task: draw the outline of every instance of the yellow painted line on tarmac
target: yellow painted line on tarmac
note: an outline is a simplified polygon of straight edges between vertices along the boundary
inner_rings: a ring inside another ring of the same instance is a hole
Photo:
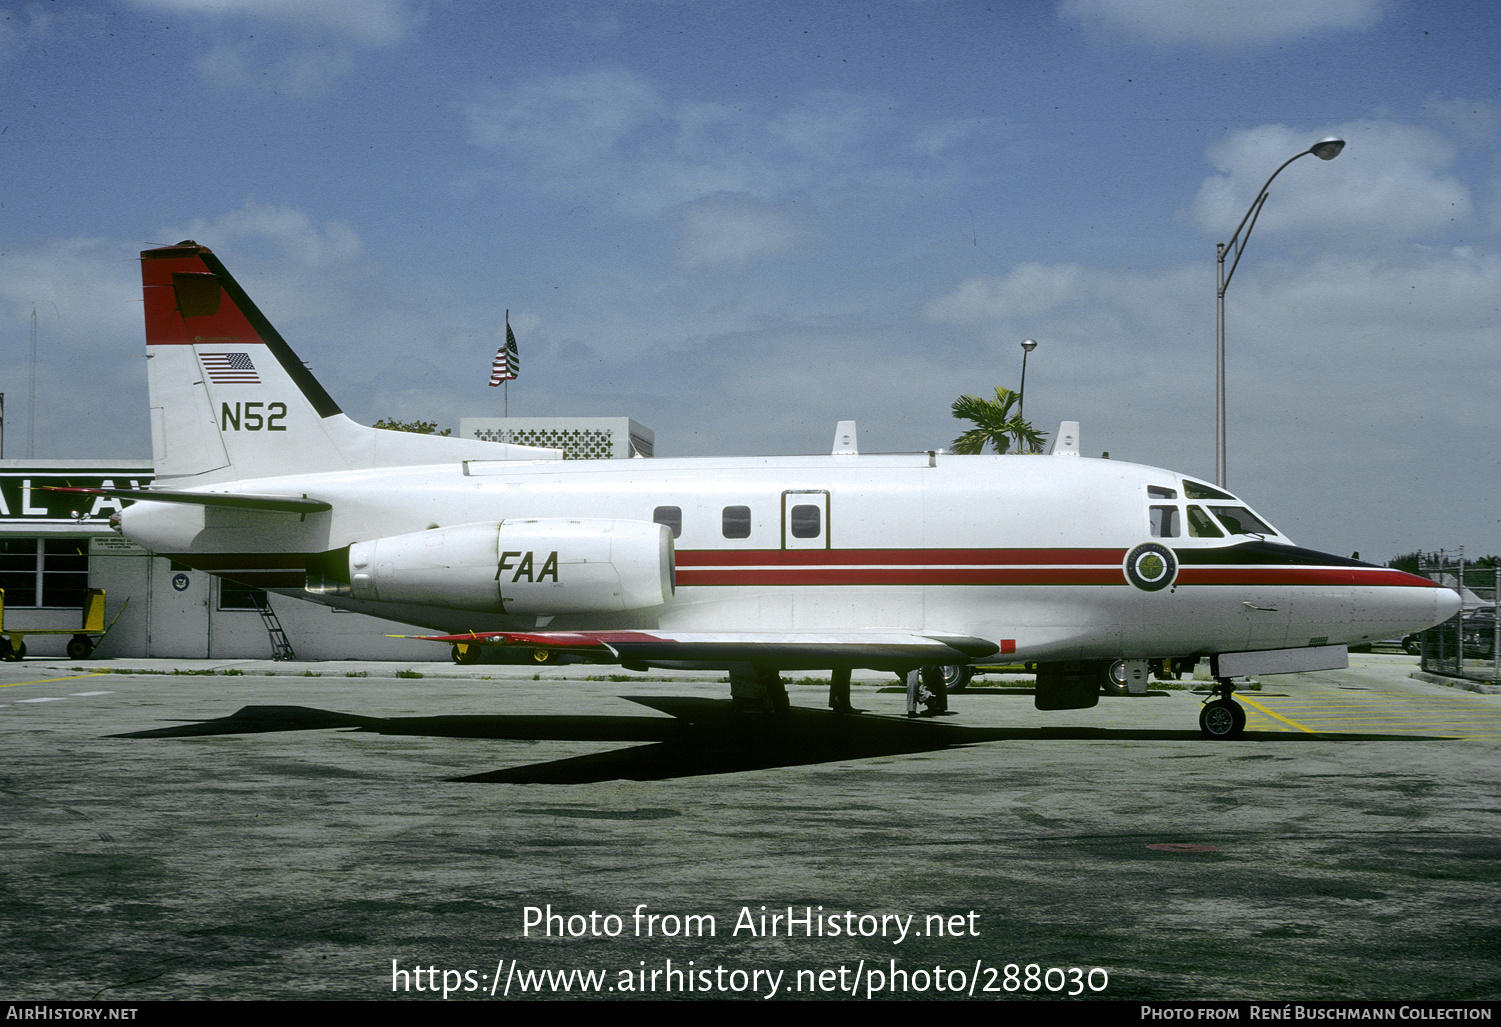
[[[112,672],[95,672],[87,674],[41,679],[34,681],[17,682],[5,684],[0,684],[0,688],[18,687],[23,685],[44,684],[60,681],[73,680],[98,676],[105,676]]]
[[[1271,719],[1293,729],[1312,734],[1364,731],[1388,731],[1429,732],[1438,737],[1469,740],[1490,740],[1496,738],[1498,713],[1480,710],[1466,700],[1435,697],[1406,697],[1373,695],[1329,702],[1310,697],[1277,702],[1284,712],[1276,712],[1238,692],[1236,698]],[[1317,727],[1307,726],[1307,720],[1313,720]],[[1303,718],[1301,722],[1286,714]]]
[[[1246,697],[1244,693],[1239,693],[1235,698],[1239,701],[1251,706],[1265,715],[1288,725],[1297,730],[1316,735],[1318,732],[1294,721],[1289,719]]]

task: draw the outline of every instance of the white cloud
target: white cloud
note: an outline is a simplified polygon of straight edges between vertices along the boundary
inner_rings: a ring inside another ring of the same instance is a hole
[[[635,73],[611,67],[579,73],[553,76],[505,90],[492,92],[468,106],[471,139],[482,145],[506,154],[522,152],[527,160],[546,162],[550,171],[582,169],[615,159],[621,147],[637,130],[666,118],[663,100],[653,86]]]
[[[140,399],[145,393],[140,280],[127,246],[92,238],[72,238],[33,248],[8,249],[0,258],[0,359],[12,371],[6,391],[6,457],[23,456],[34,428],[37,457],[88,458],[137,455],[150,451],[148,421]],[[37,327],[36,412],[28,410],[31,312],[35,310]]]
[[[1455,98],[1446,100],[1432,99],[1426,106],[1426,112],[1435,119],[1452,127],[1472,143],[1487,144],[1494,142],[1501,127],[1501,109],[1487,102]]]
[[[925,314],[934,321],[958,324],[971,324],[1001,319],[1033,317],[1051,312],[1064,302],[1072,298],[1083,276],[1083,269],[1075,265],[1049,266],[1024,262],[1006,275],[971,278],[961,283],[955,291],[928,304]]]
[[[1373,27],[1393,5],[1388,0],[1165,0],[1062,0],[1058,7],[1060,18],[1078,23],[1090,32],[1162,45],[1229,46],[1269,44],[1330,31],[1361,30]]]
[[[252,89],[303,98],[324,92],[355,69],[357,50],[394,46],[404,38],[418,19],[405,0],[134,0],[137,6],[196,19],[198,25],[212,34],[243,21],[252,24],[257,30],[248,34],[236,30],[231,39],[215,41],[195,63],[203,78],[223,88]]]
[[[1225,238],[1235,229],[1267,179],[1285,161],[1330,133],[1348,141],[1344,152],[1328,163],[1307,155],[1278,174],[1256,228],[1258,238],[1283,237],[1317,241],[1321,247],[1358,249],[1428,238],[1466,224],[1474,215],[1469,188],[1449,171],[1456,158],[1455,146],[1434,131],[1383,120],[1370,120],[1333,126],[1329,132],[1297,130],[1277,124],[1239,131],[1209,149],[1208,158],[1221,172],[1205,181],[1192,205],[1191,219],[1203,232]]]
[[[0,8],[0,62],[17,53],[31,41],[45,38],[53,25],[53,18],[50,13],[35,5],[31,5],[23,12],[13,13],[5,8]]]
[[[680,263],[691,269],[712,264],[738,264],[756,256],[782,254],[799,250],[811,240],[812,234],[802,222],[801,216],[791,206],[768,203],[743,193],[716,192],[678,206],[669,212],[669,219],[675,223],[677,234],[676,242]]]
[[[10,308],[4,319],[16,324],[28,318],[33,306],[40,317],[63,318],[119,328],[127,325],[139,329],[139,309],[131,310],[132,302],[139,302],[139,280],[130,269],[122,272],[121,261],[127,253],[99,239],[64,239],[33,250],[12,251],[0,258],[0,301]],[[79,337],[89,345],[105,344],[92,329]]]
[[[159,238],[175,240],[191,238],[213,249],[241,240],[265,240],[274,243],[284,256],[306,267],[323,267],[355,261],[363,255],[363,244],[354,229],[341,222],[326,222],[320,229],[307,214],[289,208],[247,201],[242,208],[212,219],[196,218],[181,227],[158,230]]]
[[[484,94],[468,106],[471,140],[500,156],[506,176],[516,174],[539,190],[577,196],[633,217],[656,216],[669,207],[712,192],[757,192],[775,176],[759,173],[755,144],[746,138],[746,118],[721,105],[699,102],[677,104],[664,97],[654,84],[634,72],[617,68],[599,68],[567,75],[557,75]]]
[[[672,98],[638,73],[620,68],[597,68],[567,75],[556,75],[481,94],[467,108],[471,141],[497,154],[504,166],[497,174],[522,178],[534,188],[601,201],[628,217],[657,216],[668,208],[713,193],[745,193],[774,201],[795,197],[834,198],[852,189],[931,191],[935,180],[954,176],[953,147],[967,130],[955,125],[909,125],[876,99],[835,91],[818,91],[784,101],[775,109]]]
[[[354,58],[348,51],[340,48],[297,50],[264,67],[257,66],[252,52],[247,47],[220,45],[198,59],[194,65],[211,82],[222,87],[243,87],[271,89],[296,98],[316,95],[328,89],[339,79],[354,69]]]
[[[225,20],[239,19],[284,25],[305,32],[331,35],[361,46],[388,46],[400,41],[416,20],[416,16],[407,0],[132,0],[136,6],[163,12]]]

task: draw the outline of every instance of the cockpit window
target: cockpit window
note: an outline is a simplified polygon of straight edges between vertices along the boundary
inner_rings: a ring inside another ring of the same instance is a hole
[[[1177,492],[1175,489],[1159,486],[1148,486],[1148,499],[1172,500],[1177,499]]]
[[[1232,506],[1213,506],[1209,508],[1231,534],[1246,534],[1275,535],[1276,532],[1244,507]]]
[[[1224,500],[1235,501],[1234,497],[1208,485],[1183,478],[1184,491],[1186,499],[1211,500]]]
[[[1181,534],[1178,506],[1173,505],[1155,505],[1150,507],[1150,528],[1152,537],[1160,537],[1175,538]]]
[[[1223,537],[1223,533],[1210,516],[1200,507],[1196,505],[1190,505],[1187,509],[1187,517],[1190,537],[1217,538]]]

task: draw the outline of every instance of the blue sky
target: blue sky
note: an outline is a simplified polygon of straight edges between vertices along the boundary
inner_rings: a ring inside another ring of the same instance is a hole
[[[352,417],[439,420],[499,414],[502,393],[485,385],[507,308],[521,345],[522,377],[509,388],[512,415],[630,415],[655,430],[658,456],[828,452],[836,419],[857,418],[865,452],[946,446],[963,427],[948,415],[954,397],[1018,384],[1022,338],[1040,340],[1028,364],[1027,417],[1051,433],[1061,419],[1081,420],[1084,450],[1214,477],[1214,255],[1276,166],[1328,134],[1349,142],[1332,163],[1304,157],[1280,175],[1228,294],[1229,486],[1302,544],[1381,560],[1416,548],[1501,553],[1498,330],[1501,326],[1501,81],[1494,64],[1501,10],[1487,3],[1398,0],[1070,0],[1007,3],[459,2],[400,0],[123,0],[85,4],[0,1],[0,340],[10,457],[26,455],[30,312],[38,321],[37,457],[149,457],[137,251],[191,237],[216,252]]]

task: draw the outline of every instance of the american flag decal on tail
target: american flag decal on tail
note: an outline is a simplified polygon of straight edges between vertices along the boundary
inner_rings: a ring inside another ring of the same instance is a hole
[[[248,354],[243,352],[226,352],[224,353],[199,353],[202,364],[210,382],[214,384],[260,384],[260,379]]]

